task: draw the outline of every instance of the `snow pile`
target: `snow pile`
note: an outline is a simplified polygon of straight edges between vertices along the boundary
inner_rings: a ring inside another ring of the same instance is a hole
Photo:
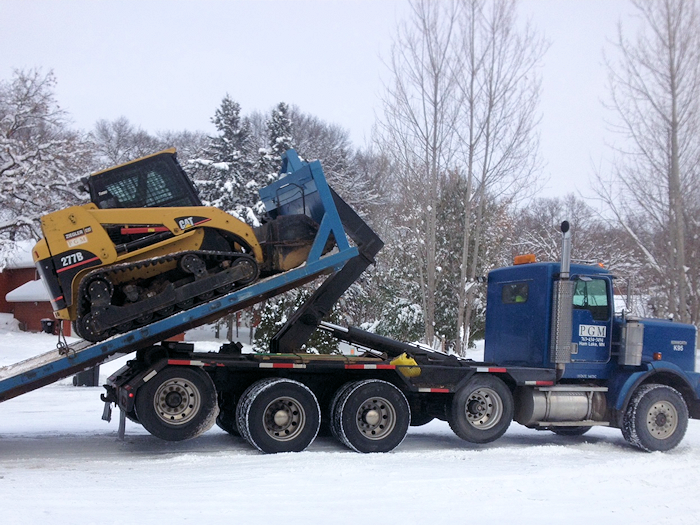
[[[19,331],[19,322],[14,318],[13,314],[7,313],[0,313],[0,334],[9,331]]]

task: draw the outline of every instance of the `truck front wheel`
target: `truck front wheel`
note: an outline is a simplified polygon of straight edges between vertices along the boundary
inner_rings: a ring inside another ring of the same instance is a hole
[[[267,378],[259,381],[250,386],[241,397],[237,406],[236,413],[238,431],[248,442],[259,450],[266,453],[295,452],[304,451],[314,440],[320,428],[320,409],[317,399],[311,390],[303,384],[289,379],[275,378]]]
[[[331,409],[331,428],[334,436],[351,449],[362,453],[391,451],[404,440],[410,423],[410,407],[403,393],[393,384],[380,380],[372,379],[348,383],[341,387],[334,398]]]
[[[508,428],[513,418],[514,408],[512,393],[505,383],[496,377],[485,375],[476,375],[457,391],[453,398],[449,420],[450,426],[457,436],[469,442],[482,444],[491,442],[502,436]]]
[[[218,413],[216,390],[209,376],[200,369],[170,366],[165,368],[138,390],[135,401],[136,413],[141,424],[153,435],[168,441],[180,441],[198,436],[212,427]]]
[[[688,411],[686,403],[679,392],[671,387],[659,384],[649,384],[641,386],[634,394],[625,412],[622,428],[623,437],[632,445],[645,451],[668,451],[678,445],[684,437],[688,422]]]

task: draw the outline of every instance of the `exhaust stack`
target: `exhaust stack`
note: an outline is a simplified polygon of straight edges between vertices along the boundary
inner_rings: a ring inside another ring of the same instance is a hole
[[[565,220],[561,225],[562,237],[562,257],[560,269],[559,280],[554,283],[553,294],[550,357],[551,362],[555,364],[557,369],[557,381],[563,376],[566,364],[571,362],[572,344],[572,321],[574,281],[570,281],[571,241],[570,224]]]
[[[568,221],[563,221],[560,228],[562,233],[562,256],[560,272],[560,280],[569,280],[570,276],[571,250],[571,240],[570,225]]]

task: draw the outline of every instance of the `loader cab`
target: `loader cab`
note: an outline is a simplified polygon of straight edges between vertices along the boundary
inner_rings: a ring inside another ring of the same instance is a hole
[[[197,190],[177,161],[175,148],[167,150],[92,174],[85,182],[92,202],[102,209],[126,208],[202,206]]]

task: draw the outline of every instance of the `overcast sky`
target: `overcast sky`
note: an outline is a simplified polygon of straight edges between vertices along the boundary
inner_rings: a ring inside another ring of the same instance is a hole
[[[281,100],[298,106],[304,111],[348,129],[355,144],[361,146],[370,136],[388,71],[381,59],[387,58],[397,21],[408,14],[407,2],[400,0],[373,0],[199,1],[0,0],[0,79],[10,79],[13,69],[37,67],[54,71],[58,81],[57,96],[60,105],[68,111],[76,126],[89,131],[98,119],[126,116],[132,123],[148,131],[169,130],[196,130],[214,132],[210,120],[226,92],[242,105],[243,112],[267,111]],[[602,49],[615,34],[618,19],[627,19],[632,8],[624,0],[528,0],[521,2],[521,15],[530,19],[551,43],[543,64],[541,150],[549,183],[543,195],[556,196],[575,191],[588,195],[591,170],[610,155],[604,144],[615,138],[605,131],[605,112],[600,102],[606,95]]]

